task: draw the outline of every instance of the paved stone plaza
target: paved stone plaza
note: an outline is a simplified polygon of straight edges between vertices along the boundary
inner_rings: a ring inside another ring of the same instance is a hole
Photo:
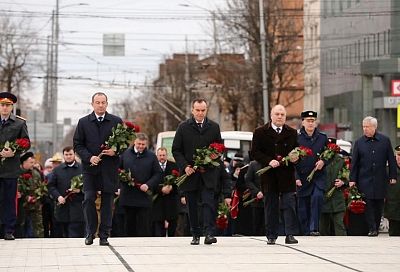
[[[276,245],[267,245],[265,237],[218,237],[218,243],[213,245],[189,246],[191,237],[167,238],[110,238],[111,247],[98,246],[98,238],[92,246],[84,246],[84,239],[18,239],[14,241],[8,241],[0,240],[0,272],[11,271],[44,271],[48,272],[53,271],[109,271],[162,272],[171,271],[175,272],[186,271],[190,272],[257,271],[297,271],[321,271],[325,272],[338,271],[400,271],[400,237],[390,237],[385,234],[378,237],[304,237],[298,236],[299,244],[288,246],[284,245],[284,237],[279,237]]]

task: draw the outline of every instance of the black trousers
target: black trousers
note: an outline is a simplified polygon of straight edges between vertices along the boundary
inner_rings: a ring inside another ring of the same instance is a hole
[[[151,236],[151,229],[150,224],[151,216],[150,211],[151,213],[151,208],[143,207],[138,207],[124,206],[125,210],[125,232],[128,237],[147,237]]]
[[[108,238],[112,227],[112,208],[114,197],[114,193],[108,193],[102,192],[101,195],[100,218],[99,233],[99,238]],[[95,200],[96,202],[96,191],[85,191],[83,205],[84,216],[86,225],[86,236],[95,235],[97,229],[98,223],[98,218],[97,214]]]
[[[203,232],[201,228],[199,214],[199,202],[201,206],[201,213],[203,217],[202,221],[205,235],[214,235],[215,231],[215,221],[216,209],[214,199],[214,190],[212,189],[202,188],[201,190],[191,191],[186,192],[186,196],[189,212],[190,229],[193,236],[201,236]]]
[[[16,209],[16,200],[17,182],[17,178],[0,178],[0,186],[2,186],[2,193],[3,191],[2,200],[2,222],[4,226],[4,234],[9,233],[13,234],[15,230],[16,220],[17,220]]]
[[[267,238],[272,239],[277,239],[279,232],[279,216],[281,210],[283,214],[284,227],[285,235],[293,235],[298,233],[298,222],[296,214],[296,202],[294,192],[283,193],[273,192],[269,192],[264,195],[264,205],[266,228],[266,234]]]
[[[152,225],[153,229],[153,235],[156,237],[166,237],[167,233],[168,235],[168,237],[174,237],[177,226],[177,219],[172,219],[174,220],[167,220],[168,222],[168,227],[166,230],[165,226],[165,222],[163,221],[153,221]]]
[[[383,211],[384,200],[382,199],[365,199],[366,205],[365,213],[367,224],[368,222],[369,231],[379,231],[379,228]]]

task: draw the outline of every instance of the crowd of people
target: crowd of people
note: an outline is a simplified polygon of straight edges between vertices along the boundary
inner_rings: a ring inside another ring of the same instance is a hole
[[[83,237],[86,245],[91,245],[98,236],[100,245],[107,246],[109,237],[192,236],[191,245],[199,245],[203,235],[205,245],[217,243],[216,236],[255,235],[266,235],[268,245],[274,245],[279,236],[285,236],[285,244],[297,244],[296,235],[347,235],[352,220],[364,220],[367,229],[359,234],[373,237],[379,235],[379,227],[383,214],[389,219],[389,235],[400,235],[400,203],[399,186],[396,182],[400,165],[400,145],[393,149],[389,138],[377,131],[378,124],[376,118],[368,116],[362,121],[363,134],[354,144],[352,155],[339,149],[334,138],[330,138],[318,129],[317,111],[305,111],[301,113],[302,127],[297,131],[286,124],[286,109],[281,105],[275,105],[271,110],[269,122],[255,129],[250,153],[248,157],[239,152],[231,159],[222,156],[214,167],[198,167],[194,159],[196,150],[222,142],[219,125],[207,117],[208,103],[203,99],[192,100],[192,116],[178,126],[172,146],[172,155],[163,146],[152,152],[147,134],[138,132],[128,149],[120,151],[112,148],[104,148],[104,144],[122,119],[107,112],[108,100],[105,93],[99,92],[92,96],[93,112],[79,120],[73,139],[73,145],[64,147],[61,154],[56,154],[45,162],[44,168],[37,162],[28,145],[23,148],[14,144],[17,140],[29,138],[25,120],[13,114],[12,109],[18,98],[9,93],[0,93],[0,112],[1,116],[0,139],[0,193],[1,231],[5,240],[27,237]],[[217,207],[228,207],[227,224],[221,226],[215,222],[219,212]],[[362,206],[362,212],[353,214],[347,208],[352,199]],[[165,179],[178,174],[186,180],[180,186]],[[132,182],[121,182],[121,171],[130,175]]]

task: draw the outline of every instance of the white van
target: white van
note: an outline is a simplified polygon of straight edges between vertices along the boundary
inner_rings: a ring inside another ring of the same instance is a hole
[[[221,136],[223,142],[227,149],[227,157],[231,158],[239,151],[246,157],[250,149],[253,132],[239,131],[222,131]],[[160,147],[165,147],[168,151],[169,158],[172,159],[172,145],[175,134],[175,131],[167,131],[163,132],[160,132],[157,137],[156,150]]]

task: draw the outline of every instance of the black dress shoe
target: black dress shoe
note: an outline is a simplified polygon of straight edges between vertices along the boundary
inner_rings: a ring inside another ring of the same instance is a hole
[[[193,238],[190,244],[193,245],[199,245],[200,241],[200,237],[198,236],[193,236]]]
[[[85,245],[92,245],[93,244],[94,236],[90,235],[86,237],[85,240]]]
[[[11,233],[6,233],[4,236],[4,240],[15,240],[15,238],[13,234]]]
[[[100,238],[99,245],[102,246],[109,246],[110,245],[107,239],[108,238]]]
[[[267,244],[270,245],[274,245],[276,241],[276,239],[272,238],[268,238],[267,240]]]
[[[297,241],[293,236],[294,235],[287,235],[285,241],[286,244],[296,244],[298,243],[298,239]]]
[[[206,235],[204,242],[204,244],[208,244],[208,245],[210,244],[217,243],[217,239],[214,237],[210,235]]]
[[[368,234],[369,237],[374,237],[378,236],[378,232],[376,231],[370,231]]]

